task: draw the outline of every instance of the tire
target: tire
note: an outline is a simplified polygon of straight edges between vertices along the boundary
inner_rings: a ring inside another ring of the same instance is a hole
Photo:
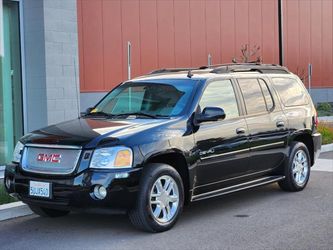
[[[153,163],[155,164],[150,164],[144,167],[143,173],[140,181],[140,185],[136,205],[134,209],[130,210],[128,214],[131,222],[138,229],[149,232],[161,232],[166,231],[173,227],[182,212],[184,204],[184,191],[182,179],[178,172],[172,167],[165,164]]]
[[[308,149],[307,149],[306,145],[301,142],[292,142],[290,149],[290,154],[288,159],[284,167],[284,171],[285,179],[279,182],[278,183],[281,189],[286,191],[295,192],[303,190],[306,186],[310,177],[311,161]]]
[[[70,212],[71,211],[61,210],[53,209],[41,207],[33,205],[28,205],[29,207],[34,213],[43,217],[59,217],[68,215]]]

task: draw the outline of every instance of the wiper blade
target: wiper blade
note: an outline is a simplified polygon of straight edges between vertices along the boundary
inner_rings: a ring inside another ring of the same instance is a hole
[[[155,119],[161,117],[166,117],[168,116],[158,115],[149,114],[142,112],[133,112],[129,113],[125,113],[119,114],[114,115],[118,117],[121,116],[132,116],[130,115],[137,116],[142,116],[151,118]]]
[[[106,117],[113,117],[113,115],[102,111],[97,111],[99,112],[94,112],[83,115],[86,117],[87,116],[97,116],[101,117],[99,116]]]

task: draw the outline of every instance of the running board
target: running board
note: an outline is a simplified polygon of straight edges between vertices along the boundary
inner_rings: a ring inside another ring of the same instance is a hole
[[[240,191],[247,189],[264,185],[282,180],[286,177],[284,176],[268,176],[270,177],[266,177],[251,181],[228,187],[216,190],[201,194],[192,196],[191,202],[192,201],[197,201],[205,199],[223,195]]]

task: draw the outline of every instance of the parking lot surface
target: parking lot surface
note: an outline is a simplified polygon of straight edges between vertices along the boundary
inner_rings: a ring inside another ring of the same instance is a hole
[[[0,249],[333,249],[333,172],[329,171],[333,162],[333,152],[321,154],[321,163],[326,166],[317,166],[313,169],[307,188],[301,192],[291,193],[281,191],[276,183],[271,185],[194,203],[187,207],[175,227],[170,231],[158,234],[144,233],[133,228],[125,215],[74,213],[66,217],[53,219],[39,217],[34,215],[7,221],[0,222]]]

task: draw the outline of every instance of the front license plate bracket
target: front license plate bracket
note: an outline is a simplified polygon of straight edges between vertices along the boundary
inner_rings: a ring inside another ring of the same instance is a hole
[[[34,181],[30,181],[29,184],[29,195],[30,197],[41,198],[51,199],[52,197],[52,187],[51,183],[47,182]]]

